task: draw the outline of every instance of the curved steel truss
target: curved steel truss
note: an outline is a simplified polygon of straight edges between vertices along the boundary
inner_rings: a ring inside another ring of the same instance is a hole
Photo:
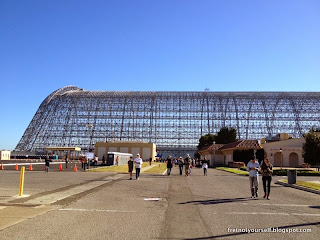
[[[43,151],[44,147],[51,146],[78,146],[86,149],[91,142],[93,144],[98,141],[110,141],[117,140],[154,142],[157,146],[158,152],[178,155],[196,150],[196,146],[201,135],[209,133],[217,133],[221,127],[233,127],[237,129],[238,139],[259,139],[263,137],[285,132],[294,137],[300,137],[312,127],[319,127],[320,113],[320,92],[314,92],[179,92],[132,92],[88,91],[72,86],[67,86],[54,92],[43,101],[15,149],[18,150]]]

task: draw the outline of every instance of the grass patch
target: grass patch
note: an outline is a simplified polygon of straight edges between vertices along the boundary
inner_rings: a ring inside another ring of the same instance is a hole
[[[124,173],[128,173],[128,165],[124,164],[126,165],[114,166],[108,166],[100,167],[96,168],[90,167],[89,172],[111,172]],[[160,167],[159,168],[159,163],[153,163],[154,167],[143,172],[146,173],[160,173],[162,174],[166,169],[166,163],[160,163]],[[149,163],[144,163],[143,162],[141,171],[143,171],[143,169],[150,166]],[[135,173],[135,168],[134,166],[133,173]]]
[[[143,172],[144,173],[158,173],[162,174],[167,168],[167,164],[165,163],[154,163],[155,166],[156,164],[156,166],[149,169]]]
[[[224,167],[217,167],[216,169],[228,172],[234,173],[240,175],[249,176],[249,173],[245,171],[232,168]]]
[[[320,176],[320,172],[319,171],[307,170],[301,170],[297,169],[297,176]],[[287,176],[287,170],[289,169],[285,169],[285,168],[283,169],[273,169],[273,174],[271,175],[282,176]],[[241,167],[240,169],[244,171],[246,171],[246,167]]]
[[[320,184],[311,182],[299,181],[297,181],[296,184],[297,185],[313,189],[318,190],[320,190]],[[289,181],[285,180],[279,180],[282,182],[286,183]]]

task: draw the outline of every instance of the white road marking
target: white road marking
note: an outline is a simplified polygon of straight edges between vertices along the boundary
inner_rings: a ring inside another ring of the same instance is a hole
[[[117,210],[109,210],[93,209],[78,209],[70,208],[66,208],[64,209],[57,209],[60,211],[71,211],[88,212],[103,212],[120,213],[137,213],[137,211],[133,211]]]

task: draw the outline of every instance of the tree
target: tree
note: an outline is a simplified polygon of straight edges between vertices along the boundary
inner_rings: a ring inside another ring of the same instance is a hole
[[[205,135],[200,137],[198,147],[197,145],[198,150],[202,149],[204,147],[211,146],[215,140],[215,138],[216,136],[212,134],[207,134]]]
[[[215,138],[216,143],[219,144],[225,144],[238,141],[237,140],[236,137],[236,133],[237,133],[235,128],[229,127],[231,128],[225,127],[224,127],[220,129],[220,130],[217,134]]]
[[[306,142],[304,143],[303,148],[303,155],[305,163],[307,163],[313,166],[318,166],[318,170],[319,172],[320,164],[320,138],[319,134],[317,134],[315,130],[311,129],[310,132],[305,135],[304,136]]]

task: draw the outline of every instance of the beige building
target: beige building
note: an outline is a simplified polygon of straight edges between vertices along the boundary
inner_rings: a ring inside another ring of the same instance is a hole
[[[233,162],[233,154],[236,150],[240,151],[253,149],[257,150],[261,148],[258,141],[256,140],[242,140],[240,141],[239,141],[227,144],[214,144],[207,148],[200,150],[199,153],[202,159],[205,157],[210,162],[210,166],[219,165],[228,165],[229,162]]]
[[[2,150],[1,152],[0,150],[0,160],[10,160],[11,155],[11,151]]]
[[[266,155],[269,159],[273,166],[278,167],[304,167],[304,160],[302,155],[303,151],[303,145],[305,142],[305,138],[291,138],[287,133],[282,133],[276,136],[278,137],[272,142],[265,142],[265,138],[261,139],[261,146],[264,150]],[[243,140],[225,145],[214,144],[207,148],[200,150],[199,153],[201,156],[201,160],[205,157],[210,161],[210,165],[227,165],[228,163],[233,161],[233,151],[238,150],[261,149],[257,140]]]
[[[95,155],[97,155],[99,159],[103,159],[102,158],[104,154],[106,156],[108,152],[117,152],[126,153],[130,153],[135,157],[138,152],[143,160],[149,160],[151,157],[153,161],[154,160],[156,155],[157,155],[156,149],[156,145],[152,143],[128,141],[115,141],[113,142],[97,142],[95,145]]]
[[[287,139],[273,142],[263,143],[263,138],[261,142],[265,151],[265,153],[269,159],[273,166],[280,167],[300,167],[304,164],[304,160],[302,155],[303,151],[303,144],[305,143],[305,139],[303,138],[295,138],[291,139]]]

